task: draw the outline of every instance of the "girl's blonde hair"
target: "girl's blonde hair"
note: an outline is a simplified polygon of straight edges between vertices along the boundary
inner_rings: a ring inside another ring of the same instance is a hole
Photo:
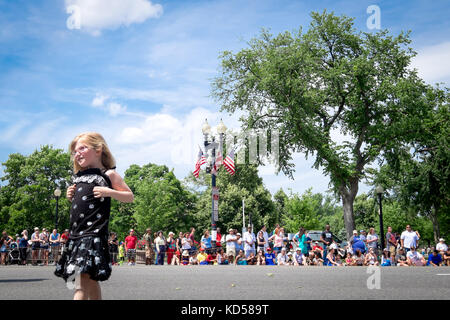
[[[80,141],[84,142],[87,146],[97,151],[100,150],[102,151],[101,158],[102,164],[106,170],[115,168],[115,160],[110,151],[108,146],[105,140],[101,134],[94,132],[88,132],[80,134],[73,139],[69,146],[69,151],[71,155],[71,161],[73,162],[74,172],[75,174],[82,169],[75,160],[74,156],[72,154],[74,151],[76,144]]]

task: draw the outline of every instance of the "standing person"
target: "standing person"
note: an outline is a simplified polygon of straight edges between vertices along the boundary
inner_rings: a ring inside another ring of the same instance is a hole
[[[252,226],[250,225],[249,224],[247,230],[244,234],[243,240],[244,242],[244,246],[245,256],[248,258],[250,255],[250,253],[253,253],[254,256],[255,252],[255,245],[256,239],[255,235],[252,231]]]
[[[6,230],[2,232],[2,236],[0,239],[0,247],[1,259],[1,263],[2,265],[6,265],[6,258],[8,254],[8,249],[10,245],[14,240],[12,237],[7,234]]]
[[[368,249],[372,248],[375,255],[378,257],[378,236],[375,232],[375,230],[372,226],[369,230],[369,233],[366,238],[366,241]]]
[[[55,266],[56,265],[58,260],[59,260],[60,244],[60,235],[55,228],[50,235],[49,241],[50,243],[52,258],[54,262]]]
[[[145,256],[146,260],[145,265],[153,265],[154,263],[154,258],[153,243],[153,239],[152,232],[151,228],[147,228],[143,238],[145,245]]]
[[[257,244],[258,252],[261,251],[264,253],[265,252],[266,244],[266,243],[263,232],[261,229],[258,233],[257,238]]]
[[[195,231],[196,231],[194,227],[191,227],[189,235],[189,238],[191,242],[191,245],[192,249],[197,250],[198,244],[198,242],[196,242],[195,237]]]
[[[209,230],[205,230],[201,238],[201,243],[200,241],[201,247],[207,252],[205,253],[210,253],[212,246],[212,240],[210,235]]]
[[[403,231],[400,238],[401,246],[405,251],[407,254],[411,249],[412,247],[417,248],[418,244],[419,238],[416,232],[412,231],[411,226],[407,224],[405,232]]]
[[[157,236],[154,242],[155,242],[157,253],[157,264],[160,265],[164,265],[164,261],[166,249],[166,240],[164,236],[162,231],[158,231],[157,234]]]
[[[133,229],[131,229],[128,236],[125,239],[125,253],[128,259],[128,264],[129,266],[133,266],[135,265],[136,257],[136,248],[138,239]]]
[[[173,232],[169,232],[167,242],[166,240],[167,254],[167,264],[170,265],[171,265],[174,254],[176,250],[176,243],[174,238],[174,234]]]
[[[397,242],[395,235],[392,231],[392,227],[390,226],[388,226],[387,232],[385,238],[386,243],[386,247],[390,253],[390,257],[393,258],[394,258],[396,254]]]
[[[226,237],[226,252],[230,264],[233,264],[235,256],[236,256],[236,238],[237,238],[234,234],[234,229],[229,229],[229,233]]]
[[[111,259],[110,261],[112,265],[117,265],[118,263],[117,256],[118,258],[119,245],[117,237],[115,232],[111,232],[110,237],[108,241],[109,246],[109,250]]]
[[[274,245],[273,246],[274,252],[277,256],[280,253],[284,243],[284,232],[283,228],[276,228],[274,232],[275,232],[269,239],[269,241],[273,241]]]
[[[40,248],[40,244],[41,242],[39,238],[39,229],[40,228],[36,227],[34,228],[34,232],[31,237],[32,245],[32,265],[35,266],[36,266],[39,259]]]
[[[262,231],[265,243],[264,246],[264,252],[266,252],[268,247],[269,247],[269,237],[267,231],[267,229],[265,225],[263,225],[262,229],[261,227],[261,231]]]
[[[27,256],[28,240],[28,232],[27,230],[23,230],[21,234],[22,236],[19,241],[19,249],[21,264],[26,265]]]
[[[49,235],[46,228],[43,228],[43,230],[39,237],[41,241],[41,258],[43,258],[43,265],[48,266],[49,246]]]
[[[176,239],[176,249],[179,253],[180,251],[180,257],[183,250],[182,247],[183,231],[182,233],[180,230],[179,235]]]
[[[115,170],[115,161],[103,137],[97,133],[83,133],[74,138],[70,145],[70,152],[72,156],[75,176],[72,184],[67,191],[67,199],[72,202],[70,213],[70,226],[69,241],[65,244],[62,256],[56,267],[55,274],[67,280],[72,275],[76,275],[76,290],[74,296],[74,300],[85,299],[101,299],[101,290],[98,282],[106,280],[110,277],[111,271],[108,243],[108,230],[111,202],[111,197],[121,202],[132,202],[134,197],[132,192],[125,182]],[[74,268],[79,267],[78,273]]]
[[[189,238],[189,233],[185,233],[183,236],[181,243],[182,245],[182,251],[183,253],[185,249],[186,250],[190,253],[193,251],[192,248],[191,244],[191,240]]]
[[[236,231],[238,230],[234,230],[234,231],[236,235],[236,239],[235,244],[236,248],[236,252],[239,252],[240,250],[244,251],[243,241],[241,237],[241,234]]]
[[[222,236],[220,231],[222,230],[218,227],[217,226],[216,233],[216,248],[218,251],[221,247],[222,249]]]
[[[323,244],[323,255],[322,255],[324,262],[325,265],[327,261],[327,250],[328,250],[327,246],[331,245],[331,244],[333,240],[333,234],[330,230],[330,225],[327,224],[325,227],[325,230],[322,232],[320,242],[324,243]]]

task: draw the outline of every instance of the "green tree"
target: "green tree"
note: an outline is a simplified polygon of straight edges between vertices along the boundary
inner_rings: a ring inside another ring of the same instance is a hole
[[[282,33],[275,37],[263,30],[259,38],[252,39],[248,44],[249,48],[243,49],[235,54],[226,50],[221,56],[221,73],[212,83],[212,96],[222,103],[222,109],[232,113],[242,109],[242,130],[258,129],[279,132],[279,169],[291,178],[293,170],[292,153],[299,152],[315,156],[314,168],[323,170],[324,174],[329,176],[334,191],[342,199],[344,222],[348,239],[355,227],[353,207],[360,180],[365,176],[367,166],[383,156],[386,151],[398,149],[420,121],[421,111],[427,106],[426,85],[409,66],[415,53],[409,46],[409,34],[401,33],[395,37],[389,35],[386,30],[375,33],[357,32],[353,26],[353,19],[324,12],[311,14],[312,22],[307,32]],[[333,133],[339,131],[349,137],[341,143]]]
[[[176,177],[173,172],[163,165],[149,164],[140,167],[133,164],[125,173],[125,180],[135,194],[135,199],[133,207],[122,207],[122,212],[117,214],[117,219],[114,219],[114,223],[119,223],[118,219],[120,216],[122,225],[128,221],[133,221],[129,216],[131,212],[136,223],[136,228],[139,233],[144,233],[146,228],[151,227],[153,231],[162,230],[167,231],[186,230],[192,223],[192,214],[195,204],[195,196],[186,189]]]
[[[64,195],[67,186],[70,182],[72,173],[69,154],[60,149],[55,149],[51,146],[46,145],[35,151],[31,155],[27,156],[16,153],[10,155],[7,161],[2,164],[5,168],[4,175],[1,179],[5,184],[0,190],[0,218],[1,228],[6,230],[12,234],[20,233],[23,229],[32,230],[34,226],[52,228],[55,224],[55,210],[56,202],[53,192],[58,186]],[[59,229],[67,228],[69,223],[69,203],[64,197],[59,202]]]

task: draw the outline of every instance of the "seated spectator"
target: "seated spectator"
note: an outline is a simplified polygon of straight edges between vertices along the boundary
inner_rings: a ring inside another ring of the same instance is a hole
[[[208,264],[211,265],[216,265],[218,264],[217,259],[217,254],[213,251],[211,251],[208,255],[206,261],[207,259]]]
[[[342,259],[341,261],[341,256],[340,254],[336,254],[335,257],[336,257],[336,261],[335,261],[338,267],[339,266],[343,266]]]
[[[255,252],[250,252],[248,257],[247,260],[247,265],[256,265],[257,261],[257,259],[254,253]]]
[[[395,264],[398,266],[409,266],[408,261],[407,263],[407,258],[403,248],[400,248],[398,251],[397,255],[395,257]]]
[[[264,255],[263,250],[258,250],[258,252],[256,256],[256,265],[264,265],[266,264],[265,260],[265,256]]]
[[[373,265],[378,266],[379,264],[378,259],[377,261],[377,256],[375,255],[373,247],[369,247],[368,252],[365,256],[364,265],[368,266]]]
[[[181,251],[177,250],[174,255],[171,262],[171,265],[180,265],[181,263],[181,259],[180,252]]]
[[[205,252],[205,250],[202,246],[199,250],[199,253],[197,255],[197,263],[200,265],[208,265],[208,261],[207,260],[208,256]]]
[[[443,264],[449,266],[450,266],[450,248],[446,248],[448,249],[444,252],[443,259]]]
[[[189,251],[187,250],[183,250],[182,257],[182,259],[181,264],[184,265],[189,265],[190,263],[190,258]]]
[[[235,265],[247,265],[247,259],[246,259],[244,251],[241,249],[236,257],[235,261]]]
[[[316,251],[320,250],[318,251],[323,252],[323,248],[322,247],[318,242],[319,241],[315,241],[312,250],[316,252]]]
[[[284,247],[282,247],[281,252],[278,254],[277,259],[277,263],[279,266],[282,265],[288,265],[288,257],[286,253],[286,248]]]
[[[417,252],[414,246],[411,246],[410,251],[408,251],[407,256],[406,254],[408,264],[411,266],[425,266],[426,264],[426,262],[424,258],[421,254]]]
[[[432,254],[431,253],[428,257],[428,260],[427,265],[434,266],[442,266],[443,261],[442,257],[439,253],[439,251],[435,249]]]
[[[275,259],[276,259],[274,252],[273,254],[270,247],[267,248],[267,253],[265,255],[265,264],[268,265],[276,265]]]
[[[381,266],[391,266],[392,264],[391,258],[390,256],[390,252],[386,247],[383,251],[381,258]]]
[[[316,251],[315,250],[314,255],[311,266],[312,265],[315,266],[323,266],[324,260],[322,259],[322,255],[320,251]]]
[[[333,248],[334,249],[330,249],[327,255],[327,261],[326,265],[329,266],[337,266],[336,260],[336,256],[335,251],[337,250]]]
[[[221,247],[217,255],[217,263],[220,265],[228,265],[229,263],[228,258],[223,249]]]
[[[195,251],[192,251],[192,252],[189,258],[189,264],[192,265],[198,265],[197,254],[196,256]]]
[[[304,255],[304,265],[307,266],[312,266],[313,264],[313,260],[315,256],[314,251],[311,250],[307,255]]]
[[[348,252],[347,251],[347,255],[344,263],[344,266],[354,266],[355,264],[355,263],[352,257],[352,253]]]
[[[353,254],[354,265],[357,266],[363,266],[364,264],[364,257],[360,249],[356,249],[355,252],[354,256]]]
[[[441,257],[443,257],[445,252],[448,250],[448,246],[445,243],[445,239],[440,237],[439,242],[436,246],[436,250],[440,253]]]
[[[293,256],[293,265],[296,266],[301,266],[305,264],[306,263],[304,254],[302,253],[302,249],[299,247],[297,247],[295,252]]]

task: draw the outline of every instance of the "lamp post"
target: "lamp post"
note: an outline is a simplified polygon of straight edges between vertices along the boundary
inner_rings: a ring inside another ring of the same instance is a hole
[[[55,223],[55,228],[57,231],[58,225],[58,211],[59,197],[61,196],[61,192],[60,188],[58,188],[54,190],[54,195],[56,198],[56,206]]]
[[[381,249],[383,250],[385,246],[385,238],[383,225],[382,206],[382,195],[384,192],[384,188],[381,186],[377,186],[375,190],[376,194],[377,192],[379,203],[379,219],[381,238],[381,244],[382,248]]]
[[[216,213],[218,209],[218,191],[216,187],[216,176],[217,172],[213,172],[212,170],[214,167],[216,159],[216,149],[223,144],[223,138],[227,128],[221,119],[220,123],[217,128],[217,132],[219,133],[220,137],[220,145],[215,141],[215,137],[211,133],[211,127],[208,123],[206,119],[202,127],[202,131],[204,136],[205,153],[211,150],[211,157],[208,157],[207,161],[207,165],[206,172],[211,173],[212,197],[211,225],[211,237],[212,247],[214,251],[216,250],[217,228],[216,223],[218,219]],[[211,136],[211,141],[208,140],[209,136]]]

